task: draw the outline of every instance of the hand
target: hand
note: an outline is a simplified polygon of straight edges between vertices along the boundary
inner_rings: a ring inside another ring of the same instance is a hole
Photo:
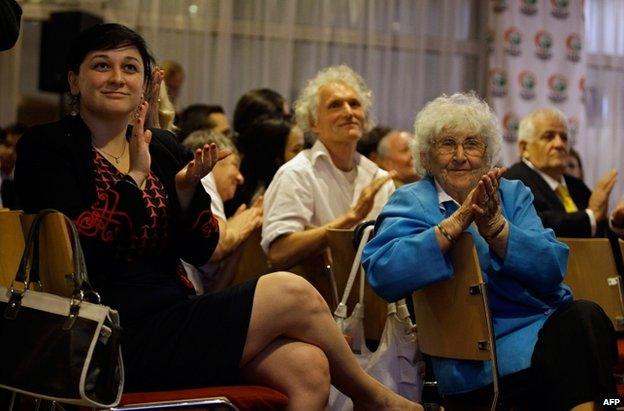
[[[151,130],[145,130],[145,120],[149,105],[145,100],[139,105],[134,115],[132,135],[131,135],[128,143],[129,147],[129,168],[128,175],[133,178],[139,187],[142,187],[145,180],[150,172],[151,158],[149,151],[149,146],[152,136]]]
[[[608,203],[610,194],[615,184],[617,176],[615,169],[612,169],[601,178],[596,185],[590,197],[588,208],[593,211],[595,217],[597,222],[603,221],[608,216]]]
[[[487,239],[500,232],[505,221],[501,211],[500,196],[498,190],[499,182],[502,175],[507,169],[503,168],[494,168],[484,175],[475,188],[476,193],[475,196],[476,202],[472,204],[475,217],[475,223],[481,235]]]
[[[201,148],[196,149],[194,153],[194,159],[189,162],[185,167],[176,174],[175,178],[176,190],[183,191],[194,190],[199,181],[211,171],[216,163],[231,154],[230,149],[218,150],[215,144],[206,144]]]
[[[392,170],[388,175],[374,179],[369,185],[364,188],[360,194],[356,203],[349,212],[351,219],[357,223],[363,220],[370,212],[374,204],[374,200],[377,193],[386,182],[396,177],[396,171]]]
[[[251,234],[254,231],[262,225],[263,218],[262,199],[260,196],[260,201],[256,200],[252,206],[248,208],[245,204],[241,205],[230,219],[227,220],[227,228],[228,232],[232,231],[238,238],[237,243],[241,243],[247,239]]]
[[[156,128],[160,128],[159,118],[158,113],[160,106],[160,90],[162,82],[164,78],[164,69],[157,67],[153,71],[151,77],[151,88],[148,93],[147,100],[150,106],[150,109],[148,117],[148,121],[150,125]]]
[[[612,224],[615,228],[624,228],[624,199],[621,199],[618,203],[616,207],[611,214]]]

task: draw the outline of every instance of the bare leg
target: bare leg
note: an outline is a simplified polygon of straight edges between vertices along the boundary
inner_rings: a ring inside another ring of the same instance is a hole
[[[251,361],[243,367],[242,372],[245,380],[252,382],[261,382],[285,393],[289,398],[288,410],[323,410],[327,405],[330,385],[329,368],[327,358],[319,348],[313,345],[280,337],[272,343]]]
[[[600,409],[596,403],[594,402],[587,402],[578,405],[572,408],[571,411],[595,411]]]
[[[421,406],[411,402],[391,391],[364,372],[357,362],[331,315],[329,309],[320,294],[302,277],[290,273],[278,272],[261,277],[257,284],[247,338],[241,361],[241,368],[251,362],[279,337],[284,337],[314,345],[320,348],[328,359],[332,383],[353,400],[355,409],[405,409],[422,410]]]

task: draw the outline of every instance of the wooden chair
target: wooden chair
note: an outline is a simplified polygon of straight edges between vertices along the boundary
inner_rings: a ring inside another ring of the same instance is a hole
[[[238,284],[274,271],[269,265],[268,260],[260,245],[261,235],[261,229],[257,229],[241,246],[241,254],[238,261],[235,266],[234,272],[233,284]],[[332,309],[336,307],[337,302],[335,298],[327,268],[327,263],[324,255],[319,255],[307,259],[297,265],[286,270],[304,277],[318,290],[328,303]]]
[[[624,332],[624,303],[622,285],[622,281],[618,273],[610,243],[607,238],[558,238],[570,248],[568,268],[564,281],[572,290],[575,299],[585,299],[597,303],[607,314],[613,323],[616,330]]]
[[[39,259],[39,276],[43,291],[71,298],[74,288],[72,280],[73,269],[73,255],[69,231],[66,225],[63,215],[59,213],[52,213],[44,217],[39,237],[40,250]],[[32,214],[22,214],[22,227],[25,239],[36,215]]]
[[[9,211],[7,208],[0,211],[0,285],[8,289],[11,283],[14,279],[24,250],[25,243],[21,223],[22,211]]]
[[[241,246],[239,261],[235,264],[233,284],[238,284],[254,278],[256,278],[268,273],[271,271],[265,254],[260,245],[261,235],[261,228],[257,228],[247,239]]]
[[[328,229],[328,238],[331,256],[331,268],[337,287],[339,293],[342,293],[346,285],[356,252],[353,242],[354,229]],[[364,321],[365,335],[367,339],[380,340],[387,317],[387,302],[378,296],[368,284],[365,285],[364,301],[365,313]],[[357,292],[352,292],[348,301],[347,306],[353,309],[358,299]],[[353,290],[359,290],[359,275],[353,286]]]
[[[498,400],[498,373],[495,340],[491,316],[488,304],[487,289],[481,271],[478,258],[471,235],[464,232],[449,252],[455,275],[449,280],[430,285],[413,293],[413,298],[419,347],[422,352],[431,356],[464,360],[484,361],[491,360],[494,394],[491,410],[495,411]]]

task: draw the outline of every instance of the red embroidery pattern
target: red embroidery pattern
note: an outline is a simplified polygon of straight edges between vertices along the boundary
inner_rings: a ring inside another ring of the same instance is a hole
[[[195,222],[191,226],[190,230],[195,230],[199,227],[200,232],[203,237],[207,238],[211,237],[214,233],[218,231],[219,227],[218,222],[216,218],[209,209],[207,210],[203,210],[198,216]]]
[[[114,190],[102,191],[98,190],[96,195],[98,200],[92,207],[91,210],[81,213],[76,220],[76,225],[79,232],[83,235],[90,237],[95,237],[100,236],[101,240],[108,242],[112,241],[124,223],[131,227],[131,222],[126,213],[116,211],[119,201],[119,194]]]
[[[149,255],[163,251],[166,247],[169,236],[168,196],[161,181],[152,172],[148,175],[145,188],[141,194],[146,207],[149,219],[148,223],[143,225],[136,230],[132,230],[132,222],[127,214],[115,210],[119,201],[119,193],[113,189],[113,185],[125,176],[94,149],[95,184],[98,200],[91,210],[84,213],[79,217],[95,236],[98,231],[102,231],[101,238],[105,241],[115,241],[118,255],[126,260],[131,261],[141,256]],[[129,228],[130,237],[122,239],[115,235],[125,226]],[[108,205],[112,202],[110,197],[114,197],[112,207]],[[103,208],[109,214],[101,212]],[[121,217],[126,217],[122,221]]]

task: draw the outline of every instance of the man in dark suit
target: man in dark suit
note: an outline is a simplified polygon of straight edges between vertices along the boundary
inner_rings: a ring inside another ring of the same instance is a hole
[[[545,227],[552,228],[558,237],[592,237],[605,235],[608,202],[610,193],[616,181],[616,171],[612,170],[603,176],[592,192],[583,181],[564,173],[569,152],[567,128],[567,121],[562,112],[554,108],[542,108],[532,112],[519,123],[519,146],[522,160],[513,165],[503,176],[508,179],[519,179],[530,188],[534,196],[534,205]]]

